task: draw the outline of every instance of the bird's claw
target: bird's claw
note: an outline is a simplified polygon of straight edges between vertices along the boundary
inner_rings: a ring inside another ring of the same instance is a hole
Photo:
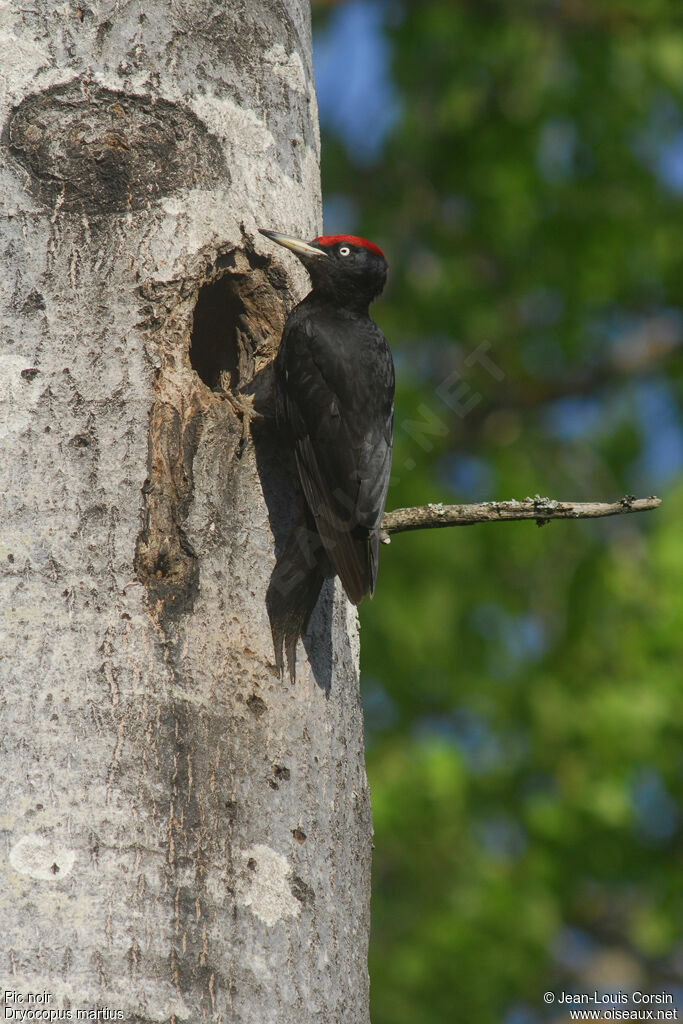
[[[240,456],[248,440],[250,434],[252,422],[256,422],[263,419],[263,415],[255,410],[254,405],[254,399],[252,395],[242,394],[237,394],[227,391],[223,391],[220,396],[228,401],[236,415],[241,419],[242,427],[240,442]]]

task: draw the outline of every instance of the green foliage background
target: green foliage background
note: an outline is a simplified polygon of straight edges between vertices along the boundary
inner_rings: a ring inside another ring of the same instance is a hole
[[[455,1021],[523,1023],[565,1019],[542,1002],[543,991],[637,988],[681,994],[683,987],[683,871],[681,838],[683,782],[683,486],[681,476],[683,173],[669,168],[683,142],[683,13],[678,0],[423,0],[378,7],[391,52],[390,71],[400,111],[380,149],[368,158],[331,129],[323,134],[323,192],[349,213],[345,228],[378,241],[390,260],[390,288],[373,312],[395,350],[398,373],[395,474],[387,506],[542,495],[579,500],[613,500],[628,492],[661,493],[666,502],[658,512],[588,523],[505,524],[400,535],[383,551],[377,597],[361,607],[363,679],[375,832],[371,981],[373,1024],[434,1024]],[[339,8],[317,5],[317,30],[328,33]]]

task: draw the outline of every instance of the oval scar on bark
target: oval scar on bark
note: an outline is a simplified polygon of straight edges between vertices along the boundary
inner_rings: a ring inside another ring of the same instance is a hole
[[[164,195],[190,188],[228,186],[230,178],[220,143],[191,110],[174,103],[147,95],[131,95],[78,81],[29,95],[12,111],[3,134],[14,159],[28,171],[28,189],[39,202],[51,208],[59,201],[61,210],[75,210],[93,213],[111,213],[140,209]]]

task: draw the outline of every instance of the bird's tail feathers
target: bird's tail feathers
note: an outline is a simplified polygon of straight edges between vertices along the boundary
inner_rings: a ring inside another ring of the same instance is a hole
[[[341,581],[348,598],[353,604],[358,605],[371,588],[372,576],[370,545],[367,531],[361,527],[357,527],[352,531],[331,527],[325,522],[323,517],[317,517],[316,523],[328,556]]]
[[[291,684],[296,683],[296,649],[298,640],[307,625],[325,579],[333,576],[334,572],[308,509],[300,509],[290,531],[285,546],[278,559],[271,577],[266,597],[266,604],[272,632],[277,673],[283,677],[286,657]]]

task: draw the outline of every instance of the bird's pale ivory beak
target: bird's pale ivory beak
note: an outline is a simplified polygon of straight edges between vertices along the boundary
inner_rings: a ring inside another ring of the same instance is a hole
[[[263,229],[259,229],[260,233],[275,242],[287,248],[299,256],[329,256],[325,251],[316,247],[305,241],[288,236],[274,231]]]

